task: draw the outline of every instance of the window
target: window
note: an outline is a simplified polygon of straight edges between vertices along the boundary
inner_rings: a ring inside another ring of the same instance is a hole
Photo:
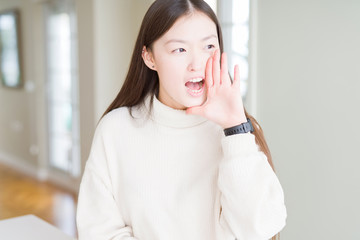
[[[77,176],[80,174],[79,125],[79,113],[77,69],[76,60],[76,36],[75,27],[74,5],[72,1],[69,0],[65,1],[53,1],[46,4],[46,50],[47,64],[46,68],[47,72],[47,88],[48,122],[49,156],[49,160],[50,166],[73,176]]]
[[[212,8],[217,7],[217,13],[222,29],[224,41],[224,51],[228,54],[229,70],[232,77],[233,77],[233,70],[235,65],[238,64],[240,69],[241,89],[244,101],[245,103],[248,89],[249,69],[249,63],[248,59],[249,53],[249,44],[248,46],[249,38],[249,0],[223,0],[219,1],[215,0],[205,0]]]

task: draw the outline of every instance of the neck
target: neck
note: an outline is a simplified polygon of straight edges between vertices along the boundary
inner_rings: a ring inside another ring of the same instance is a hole
[[[180,110],[174,109],[161,103],[156,96],[153,96],[153,100],[151,101],[152,96],[148,96],[145,101],[145,108],[148,113],[150,113],[150,118],[154,121],[161,125],[177,128],[186,128],[195,126],[203,123],[207,121],[206,119],[200,116],[187,114],[185,110]]]

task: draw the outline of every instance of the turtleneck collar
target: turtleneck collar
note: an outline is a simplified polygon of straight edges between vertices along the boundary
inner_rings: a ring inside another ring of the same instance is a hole
[[[145,108],[148,114],[150,112],[150,118],[154,121],[158,123],[169,127],[180,128],[186,128],[195,126],[203,123],[208,120],[200,116],[187,114],[185,110],[180,110],[174,109],[165,105],[158,100],[156,96],[153,97],[152,106],[151,105],[151,94],[145,98]]]

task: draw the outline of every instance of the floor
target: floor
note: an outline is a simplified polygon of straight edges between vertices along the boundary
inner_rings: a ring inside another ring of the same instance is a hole
[[[24,175],[10,168],[0,164],[0,220],[29,214],[33,214],[42,219],[55,226],[70,236],[77,237],[75,221],[76,203],[77,196],[61,188],[45,182],[41,182]]]

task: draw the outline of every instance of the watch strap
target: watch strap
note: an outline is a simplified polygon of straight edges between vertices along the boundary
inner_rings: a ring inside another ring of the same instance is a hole
[[[247,122],[237,125],[236,126],[224,129],[224,133],[226,137],[227,136],[238,134],[251,132],[251,134],[254,130],[253,126],[250,119],[248,118],[247,117]]]

